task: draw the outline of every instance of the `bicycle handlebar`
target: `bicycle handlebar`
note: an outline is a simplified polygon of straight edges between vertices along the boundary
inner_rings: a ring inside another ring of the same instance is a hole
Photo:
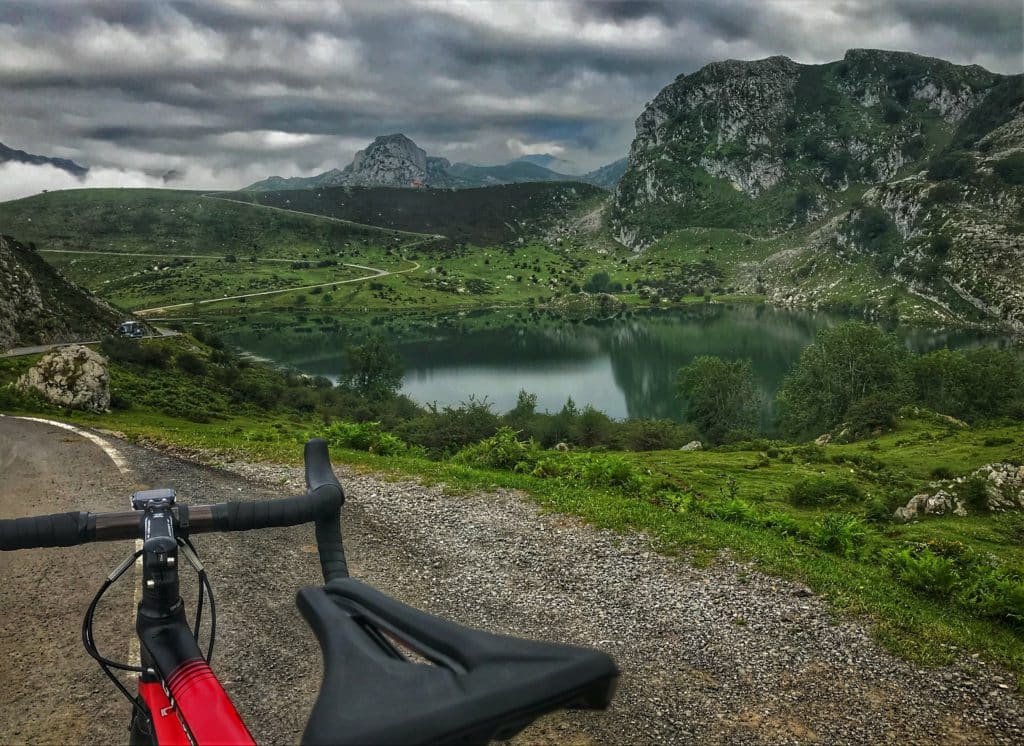
[[[178,529],[185,536],[195,533],[244,531],[263,528],[292,526],[310,522],[314,523],[322,571],[326,582],[348,576],[341,534],[340,516],[345,494],[331,467],[326,442],[321,439],[312,439],[305,444],[304,456],[307,491],[305,495],[261,501],[246,501],[199,506],[179,505],[172,509]],[[107,541],[142,537],[143,512],[133,510],[107,513],[69,512],[40,516],[0,520],[0,551],[34,548],[65,547],[96,541]]]

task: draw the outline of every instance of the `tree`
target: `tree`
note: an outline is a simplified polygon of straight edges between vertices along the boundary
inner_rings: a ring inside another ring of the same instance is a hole
[[[395,351],[389,347],[380,336],[370,336],[363,344],[350,346],[345,351],[348,372],[345,382],[349,387],[368,399],[376,401],[389,398],[402,386],[403,366],[401,359]]]
[[[894,411],[910,401],[913,389],[909,367],[909,354],[898,338],[864,322],[850,321],[821,331],[813,344],[804,349],[797,365],[786,377],[777,395],[782,429],[788,436],[804,436],[830,429],[844,421],[852,411],[856,413],[868,407],[874,414],[882,407]]]
[[[713,356],[700,356],[677,372],[676,386],[681,396],[686,399],[686,418],[694,423],[708,440],[717,443],[724,441],[728,433],[739,430],[752,430],[757,426],[761,397],[754,380],[752,364],[749,359],[729,361]]]

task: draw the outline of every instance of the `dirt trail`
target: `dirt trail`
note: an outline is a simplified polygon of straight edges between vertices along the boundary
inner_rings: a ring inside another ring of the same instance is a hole
[[[452,496],[441,489],[338,470],[348,493],[344,531],[354,574],[405,602],[472,626],[531,637],[599,646],[613,654],[624,672],[619,694],[608,714],[570,713],[546,719],[518,738],[517,743],[1013,743],[1024,727],[1024,704],[1006,673],[975,660],[972,674],[959,667],[923,671],[879,648],[862,622],[836,618],[827,605],[802,588],[725,559],[701,570],[653,552],[643,536],[619,536],[557,514],[544,514],[520,496],[507,492]],[[130,546],[99,546],[0,555],[0,674],[0,740],[5,743],[102,742],[121,739],[129,710],[82,652],[77,625],[95,586]],[[260,744],[297,741],[320,682],[320,659],[316,644],[294,606],[295,590],[319,580],[311,528],[196,537],[218,595],[219,640],[214,665]],[[230,473],[108,438],[124,455],[135,477],[123,478],[96,446],[50,426],[0,418],[0,517],[78,508],[122,507],[135,478],[148,485],[174,485],[183,500],[195,503],[278,496],[301,490],[301,470],[265,464],[229,463]],[[116,651],[131,623],[127,593],[107,607],[105,644]]]

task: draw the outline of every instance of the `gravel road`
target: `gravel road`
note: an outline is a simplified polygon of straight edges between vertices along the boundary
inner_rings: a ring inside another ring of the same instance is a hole
[[[451,496],[442,489],[337,469],[346,489],[345,534],[353,574],[403,601],[469,625],[500,632],[601,647],[614,655],[624,673],[616,701],[607,713],[569,713],[547,718],[523,733],[516,743],[1017,743],[1024,726],[1024,703],[1008,673],[976,659],[948,668],[921,670],[878,647],[864,621],[839,618],[804,587],[766,576],[724,557],[704,569],[653,552],[644,537],[596,530],[569,516],[542,512],[522,496],[506,492]],[[83,549],[24,552],[0,556],[0,674],[0,741],[21,743],[90,742],[122,739],[127,710],[81,650],[75,629],[95,584],[128,547],[92,546]],[[218,649],[214,665],[260,743],[289,743],[298,739],[318,686],[321,665],[316,644],[293,604],[295,589],[319,580],[312,529],[299,528],[197,538],[218,594]],[[0,517],[85,506],[109,509],[124,502],[131,479],[120,476],[99,449],[53,427],[0,418]],[[233,462],[216,469],[107,437],[125,457],[140,484],[176,486],[181,499],[196,502],[270,497],[302,490],[302,473],[297,468]],[[106,610],[110,624],[131,619],[127,594]],[[15,497],[41,481],[47,494],[20,504]]]

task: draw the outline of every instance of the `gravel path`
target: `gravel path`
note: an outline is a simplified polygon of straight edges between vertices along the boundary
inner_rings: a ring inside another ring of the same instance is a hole
[[[624,674],[616,700],[607,713],[567,713],[549,717],[524,732],[515,743],[1017,743],[1024,726],[1024,703],[1008,673],[977,660],[966,661],[976,672],[969,675],[962,666],[922,671],[879,648],[863,622],[840,618],[804,587],[766,576],[724,557],[704,569],[653,552],[644,537],[597,530],[563,514],[545,513],[516,493],[500,492],[451,496],[440,487],[359,474],[343,468],[337,470],[347,491],[344,532],[353,574],[402,601],[471,626],[536,638],[598,646],[614,655]],[[296,742],[319,686],[320,662],[317,644],[293,605],[296,589],[319,581],[312,529],[300,527],[239,534],[198,536],[197,544],[217,591],[219,632],[214,666],[260,744]],[[89,696],[115,701],[109,683],[80,665],[85,655],[72,638],[53,657],[38,649],[32,661],[13,657],[25,632],[7,624],[0,659],[7,661],[0,697],[0,742],[109,742],[123,739],[127,711],[83,725]],[[201,504],[227,499],[260,499],[302,491],[301,469],[233,461],[218,470],[110,438],[126,457],[140,485],[175,485],[182,500]],[[42,598],[51,598],[48,614],[75,627],[82,599],[55,604],[51,590],[73,580],[80,588],[106,573],[109,557],[98,567],[54,565],[43,588],[37,581],[42,557],[78,557],[67,549],[33,556],[29,573],[20,553],[0,561],[5,621],[31,612]],[[33,699],[9,687],[6,677],[23,677],[30,668],[51,683]],[[105,611],[110,624],[131,614],[127,594]],[[83,449],[64,433],[52,433],[47,447]],[[86,486],[118,486],[118,480],[75,474]],[[76,692],[73,712],[64,712],[68,686]],[[34,503],[20,514],[42,512],[45,506]]]
[[[970,663],[982,672],[971,677],[959,668],[920,670],[881,649],[861,622],[840,619],[805,587],[766,576],[726,558],[700,569],[653,552],[644,537],[597,530],[563,514],[545,514],[523,497],[507,492],[455,496],[409,481],[393,482],[339,468],[348,497],[346,520],[354,574],[405,601],[472,626],[536,638],[598,646],[614,655],[624,674],[614,706],[607,714],[569,713],[521,736],[520,743],[534,743],[545,735],[555,742],[648,743],[730,742],[739,743],[823,742],[828,743],[1018,743],[1024,724],[1024,700],[1014,692],[1013,677],[974,659]],[[235,463],[227,467],[249,478],[302,490],[302,470],[262,464]]]

